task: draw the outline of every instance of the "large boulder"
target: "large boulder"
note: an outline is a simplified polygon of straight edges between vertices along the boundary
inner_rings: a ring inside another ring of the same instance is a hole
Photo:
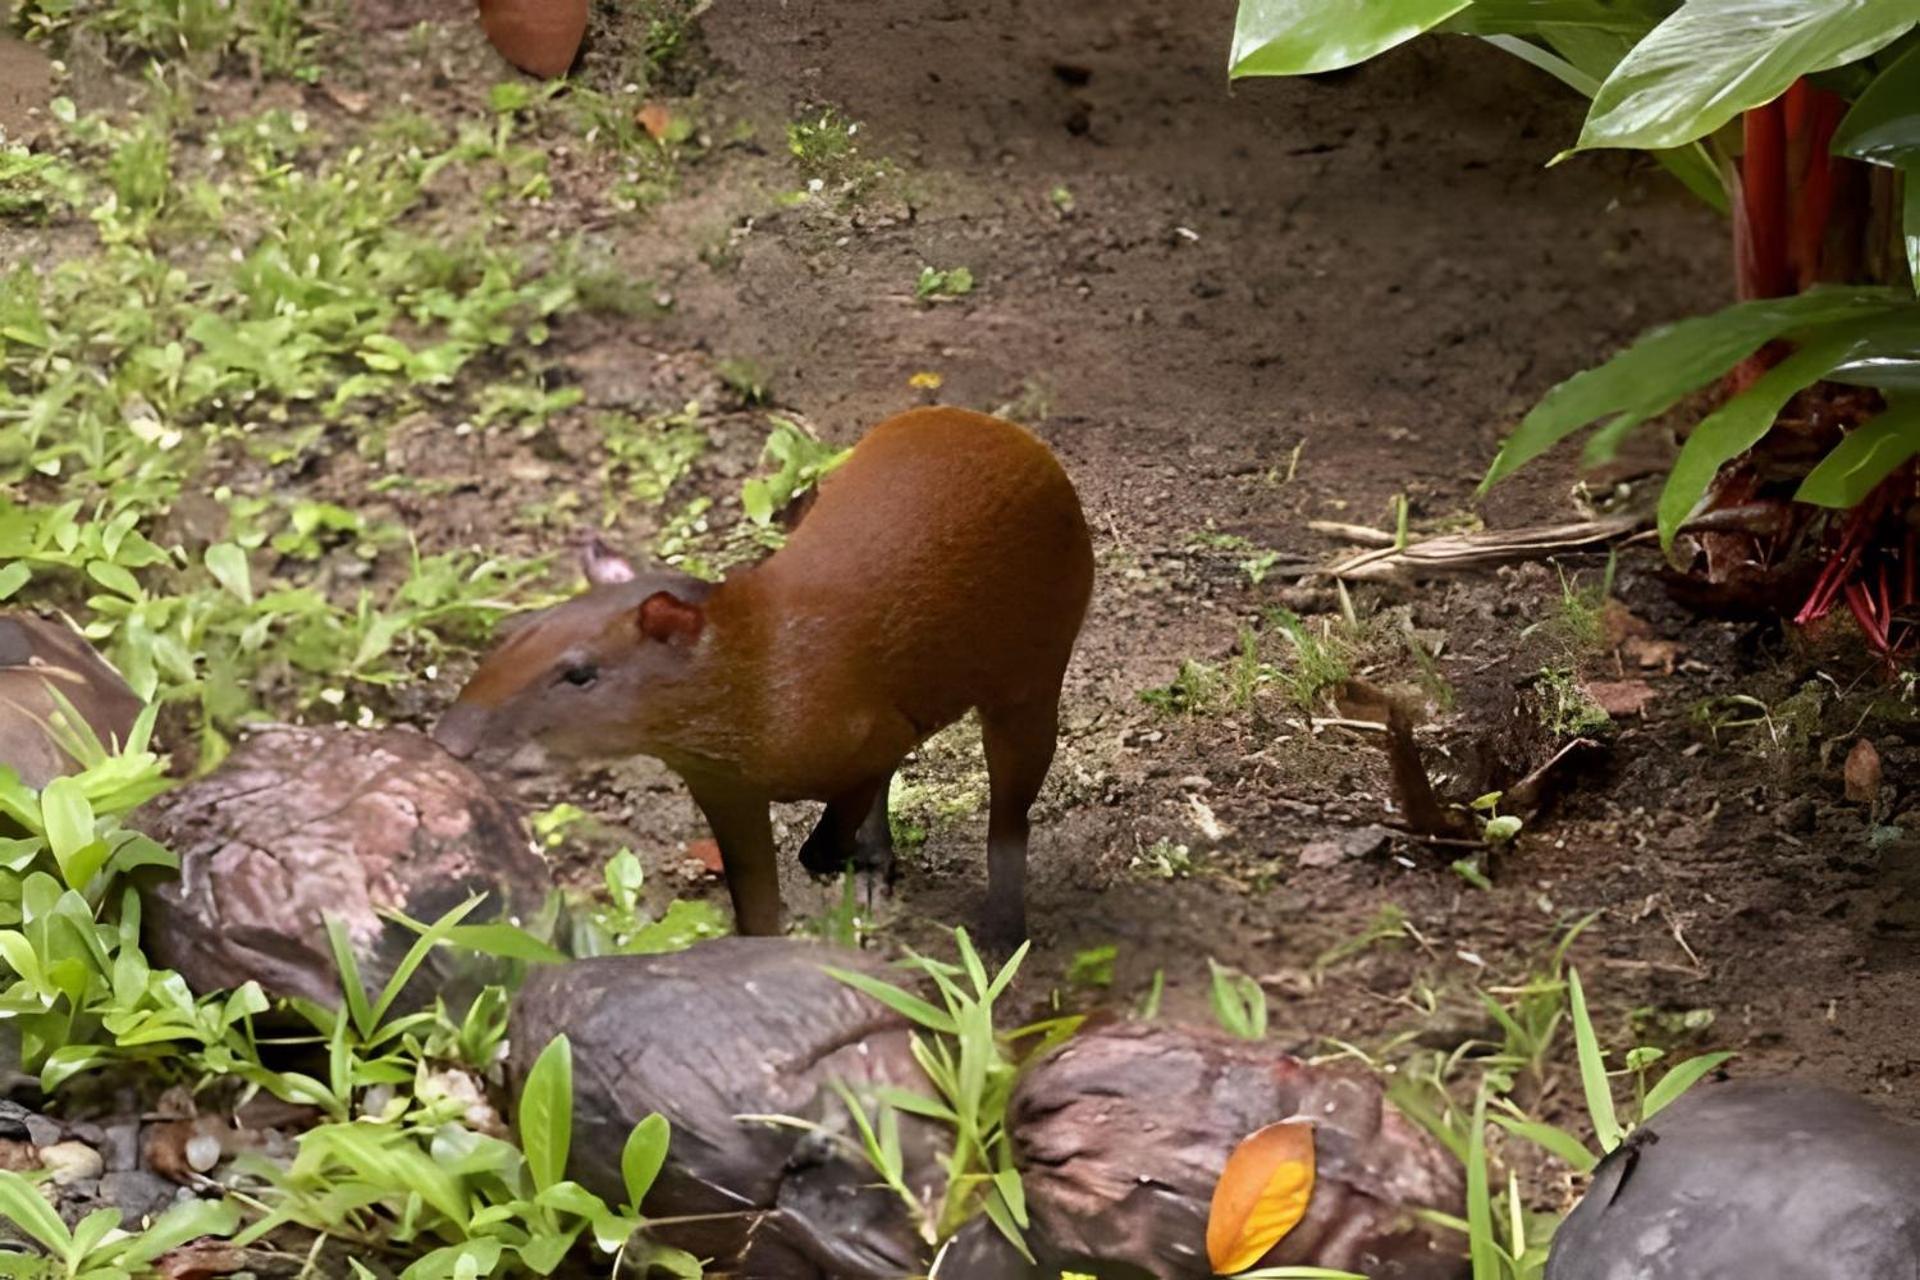
[[[57,617],[12,611],[0,613],[0,766],[11,767],[27,785],[38,790],[57,777],[74,771],[74,764],[49,728],[60,710],[59,695],[64,697],[103,745],[126,741],[143,707],[142,700],[78,632]]]
[[[1658,1115],[1599,1167],[1584,1198],[1557,1232],[1547,1269],[1548,1280],[1911,1280],[1920,1275],[1920,1127],[1897,1123],[1856,1097],[1806,1085],[1777,1081],[1700,1085]]]
[[[172,792],[136,814],[137,825],[180,856],[179,874],[151,885],[146,902],[146,946],[154,962],[178,970],[192,988],[203,993],[256,979],[267,992],[338,1004],[342,994],[324,921],[331,915],[345,923],[365,985],[383,986],[418,935],[381,915],[395,910],[417,921],[432,921],[477,893],[488,898],[467,920],[531,920],[542,910],[552,889],[550,875],[514,810],[483,780],[423,735],[400,729],[372,732],[335,727],[276,727],[251,734],[211,775]],[[405,1004],[417,1006],[449,982],[448,952],[439,948],[408,985]]]
[[[629,1131],[644,1116],[658,1111],[673,1127],[666,1165],[644,1207],[651,1217],[722,1214],[715,1220],[658,1229],[661,1240],[717,1262],[720,1271],[767,1280],[891,1280],[926,1272],[928,1251],[901,1199],[877,1185],[875,1172],[844,1140],[742,1117],[775,1114],[802,1118],[858,1144],[831,1081],[839,1079],[857,1091],[885,1083],[931,1093],[911,1054],[906,1020],[824,972],[825,964],[883,975],[886,969],[857,953],[790,939],[727,937],[665,955],[602,957],[538,970],[526,981],[513,1010],[510,1071],[515,1093],[539,1053],[562,1032],[571,1042],[576,1079],[570,1176],[615,1203],[624,1199],[619,1160]],[[940,1135],[933,1127],[906,1117],[902,1127],[910,1187],[937,1186]]]
[[[1305,1218],[1260,1261],[1262,1266],[1307,1265],[1353,1271],[1377,1280],[1452,1280],[1470,1271],[1457,1239],[1412,1217],[1414,1208],[1463,1214],[1463,1172],[1434,1140],[1389,1105],[1374,1078],[1312,1066],[1273,1047],[1183,1026],[1116,1024],[1084,1031],[1030,1071],[1014,1096],[1009,1120],[1034,1228],[1032,1243],[1049,1269],[1027,1273],[1014,1269],[941,1268],[940,1276],[1057,1275],[1061,1269],[1090,1272],[1106,1279],[1197,1280],[1211,1275],[1204,1242],[1212,1193],[1230,1154],[1242,1139],[1269,1124],[1299,1116],[1316,1121],[1316,1182]],[[962,1243],[989,1253],[992,1242],[983,1235]]]

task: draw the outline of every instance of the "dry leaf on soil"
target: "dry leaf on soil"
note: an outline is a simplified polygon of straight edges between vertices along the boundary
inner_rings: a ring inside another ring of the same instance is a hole
[[[1306,1120],[1287,1120],[1265,1127],[1242,1141],[1230,1157],[1212,1196],[1207,1232],[1207,1250],[1210,1264],[1216,1274],[1231,1275],[1248,1269],[1266,1255],[1305,1215],[1314,1186],[1315,1158],[1313,1126]]]
[[[1849,802],[1872,804],[1878,797],[1882,776],[1882,766],[1879,754],[1869,739],[1863,738],[1858,739],[1846,758],[1843,771],[1846,798]]]
[[[1586,683],[1586,690],[1592,701],[1614,719],[1641,715],[1657,696],[1656,691],[1646,681],[1634,679],[1619,681],[1595,681]]]

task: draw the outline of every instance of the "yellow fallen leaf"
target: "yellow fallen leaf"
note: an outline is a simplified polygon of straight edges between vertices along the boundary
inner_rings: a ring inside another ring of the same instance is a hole
[[[944,379],[941,374],[931,371],[920,371],[911,375],[909,379],[909,385],[918,389],[934,390],[939,388],[943,383]]]
[[[1232,1275],[1252,1267],[1304,1217],[1312,1194],[1315,1175],[1315,1153],[1312,1123],[1304,1120],[1287,1120],[1265,1127],[1242,1141],[1231,1155],[1213,1193],[1207,1229],[1207,1250],[1210,1264],[1217,1275]]]

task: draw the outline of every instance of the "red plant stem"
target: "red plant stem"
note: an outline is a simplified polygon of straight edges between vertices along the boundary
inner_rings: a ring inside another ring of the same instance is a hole
[[[1802,79],[1793,83],[1784,98],[1788,220],[1785,264],[1796,291],[1805,289],[1825,278],[1825,250],[1841,161],[1831,155],[1831,140],[1847,108],[1843,99]]]
[[[1786,254],[1787,228],[1787,193],[1785,109],[1779,100],[1746,111],[1743,121],[1745,152],[1742,159],[1743,219],[1746,240],[1737,265],[1739,296],[1744,299],[1781,296],[1791,291]]]

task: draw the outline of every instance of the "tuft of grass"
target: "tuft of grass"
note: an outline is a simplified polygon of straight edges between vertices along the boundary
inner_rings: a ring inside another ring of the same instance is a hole
[[[970,268],[962,266],[946,269],[937,269],[931,266],[923,266],[916,281],[915,292],[916,299],[923,302],[958,298],[971,293],[975,286],[975,277]]]
[[[889,161],[866,158],[856,141],[861,126],[828,108],[816,115],[787,124],[788,151],[807,186],[802,198],[809,195],[824,198],[843,206],[856,205],[875,192],[894,171]]]
[[[1070,1037],[1082,1021],[1079,1017],[1056,1018],[1004,1032],[996,1027],[995,1007],[1010,985],[1029,949],[1025,944],[991,977],[964,929],[953,930],[959,965],[912,953],[903,964],[934,983],[940,1002],[935,1005],[908,990],[862,973],[829,967],[827,973],[908,1018],[918,1028],[913,1037],[913,1053],[935,1088],[934,1097],[888,1086],[870,1090],[875,1111],[869,1116],[866,1099],[843,1081],[834,1084],[861,1139],[858,1148],[880,1177],[912,1211],[928,1244],[941,1244],[975,1216],[983,1215],[1031,1262],[1024,1236],[1029,1221],[1006,1122],[1009,1102],[1022,1065]],[[907,1184],[897,1125],[902,1112],[950,1127],[954,1142],[947,1157],[943,1192],[938,1200]],[[789,1117],[758,1117],[818,1131],[819,1125]]]
[[[1279,632],[1291,648],[1291,661],[1276,668],[1274,679],[1286,694],[1289,701],[1303,712],[1311,713],[1318,708],[1329,693],[1346,683],[1350,676],[1349,643],[1336,634],[1336,624],[1330,619],[1322,619],[1317,632],[1296,614],[1276,606],[1264,611],[1268,628]]]
[[[1541,669],[1533,682],[1541,700],[1540,713],[1543,726],[1556,738],[1590,737],[1610,733],[1613,727],[1611,716],[1593,701],[1576,675],[1567,668],[1549,667]]]

